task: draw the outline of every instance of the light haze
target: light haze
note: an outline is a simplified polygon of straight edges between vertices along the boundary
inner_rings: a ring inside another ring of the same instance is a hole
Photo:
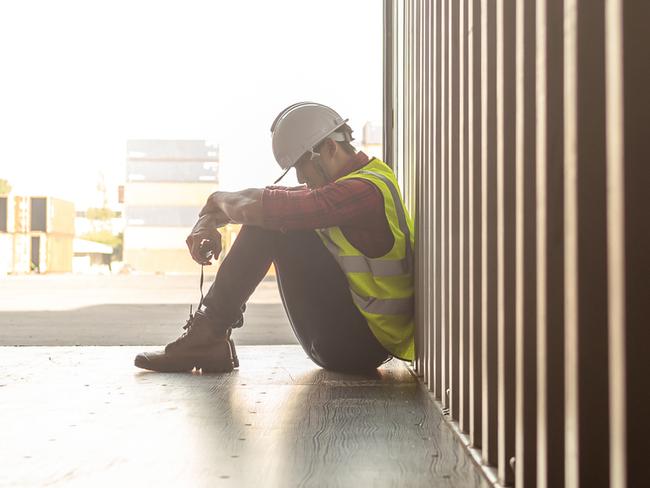
[[[277,1],[64,1],[1,2],[0,12],[0,178],[9,179],[16,194],[51,195],[74,201],[78,209],[101,204],[96,188],[99,174],[105,175],[110,205],[116,202],[116,186],[123,181],[127,138],[204,139],[220,145],[222,189],[233,189],[268,185],[281,173],[272,156],[269,127],[279,110],[296,101],[311,100],[330,105],[350,121],[359,142],[365,121],[380,121],[382,108],[382,4],[381,0]]]

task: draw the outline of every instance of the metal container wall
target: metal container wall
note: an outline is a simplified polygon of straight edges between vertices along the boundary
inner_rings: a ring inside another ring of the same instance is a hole
[[[546,488],[638,487],[647,484],[648,463],[642,459],[644,441],[648,438],[648,391],[650,291],[650,124],[650,72],[647,49],[650,44],[650,2],[624,0],[385,0],[384,158],[395,170],[416,223],[418,356],[414,368],[493,482],[498,484]]]

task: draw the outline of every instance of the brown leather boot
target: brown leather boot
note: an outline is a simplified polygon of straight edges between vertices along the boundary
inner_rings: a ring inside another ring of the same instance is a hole
[[[162,372],[187,372],[195,368],[200,369],[205,373],[228,372],[239,366],[233,342],[230,338],[230,329],[221,334],[215,331],[207,316],[198,310],[194,315],[191,314],[185,326],[186,331],[176,340],[166,345],[164,351],[147,352],[138,354],[135,359],[135,366],[145,369]]]

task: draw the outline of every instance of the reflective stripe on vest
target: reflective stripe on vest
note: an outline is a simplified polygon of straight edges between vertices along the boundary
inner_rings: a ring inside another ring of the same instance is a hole
[[[411,246],[410,233],[403,207],[400,201],[399,194],[392,181],[391,181],[383,175],[372,171],[365,170],[361,170],[357,173],[366,174],[370,174],[382,180],[387,186],[392,196],[398,219],[398,224],[405,237],[406,242],[405,257],[404,261],[406,261],[408,267],[406,273],[411,273],[413,269],[413,252]]]
[[[411,222],[401,198],[399,188],[389,167],[379,159],[373,159],[366,166],[339,179],[355,178],[364,179],[371,182],[381,192],[385,215],[394,241],[392,247],[382,257],[370,258],[349,242],[340,227],[327,228],[318,231],[321,240],[346,276],[349,284],[352,301],[367,320],[369,328],[382,345],[394,356],[407,360],[414,360],[414,292],[413,288],[414,254],[412,239],[413,233]]]
[[[390,260],[369,258],[364,256],[353,256],[341,255],[339,249],[326,233],[321,234],[323,242],[330,252],[333,255],[344,272],[349,273],[370,273],[376,276],[393,276],[406,274],[411,264],[408,260],[408,256],[400,260]]]
[[[362,255],[354,256],[341,255],[338,247],[329,237],[326,233],[321,233],[322,239],[325,245],[331,253],[336,259],[343,271],[347,273],[370,273],[375,276],[394,276],[412,273],[413,265],[413,255],[410,238],[410,233],[403,207],[400,201],[399,195],[392,181],[391,181],[383,175],[372,171],[365,170],[361,170],[356,173],[372,175],[380,179],[385,183],[391,194],[396,211],[398,220],[398,224],[405,237],[406,248],[405,249],[405,258],[400,260],[390,260],[378,258],[370,258]],[[369,303],[360,296],[357,305],[361,306],[361,303]],[[368,310],[369,313],[383,313],[381,312],[372,312]],[[390,313],[403,313],[401,312],[387,312]],[[390,309],[395,307],[386,307]]]
[[[408,315],[413,312],[414,300],[414,296],[410,296],[405,298],[385,299],[363,297],[352,290],[350,290],[354,302],[359,307],[368,313],[386,315]]]

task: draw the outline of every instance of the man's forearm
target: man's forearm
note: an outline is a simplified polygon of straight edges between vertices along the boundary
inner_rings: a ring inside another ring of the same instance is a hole
[[[248,189],[236,192],[214,192],[208,199],[207,203],[201,211],[200,215],[215,213],[225,216],[229,222],[250,225],[261,225],[263,221],[262,201],[263,189]]]
[[[226,215],[223,211],[219,210],[208,212],[203,212],[203,210],[199,213],[199,218],[194,228],[200,227],[201,229],[206,228],[219,228],[225,226],[232,221]]]

